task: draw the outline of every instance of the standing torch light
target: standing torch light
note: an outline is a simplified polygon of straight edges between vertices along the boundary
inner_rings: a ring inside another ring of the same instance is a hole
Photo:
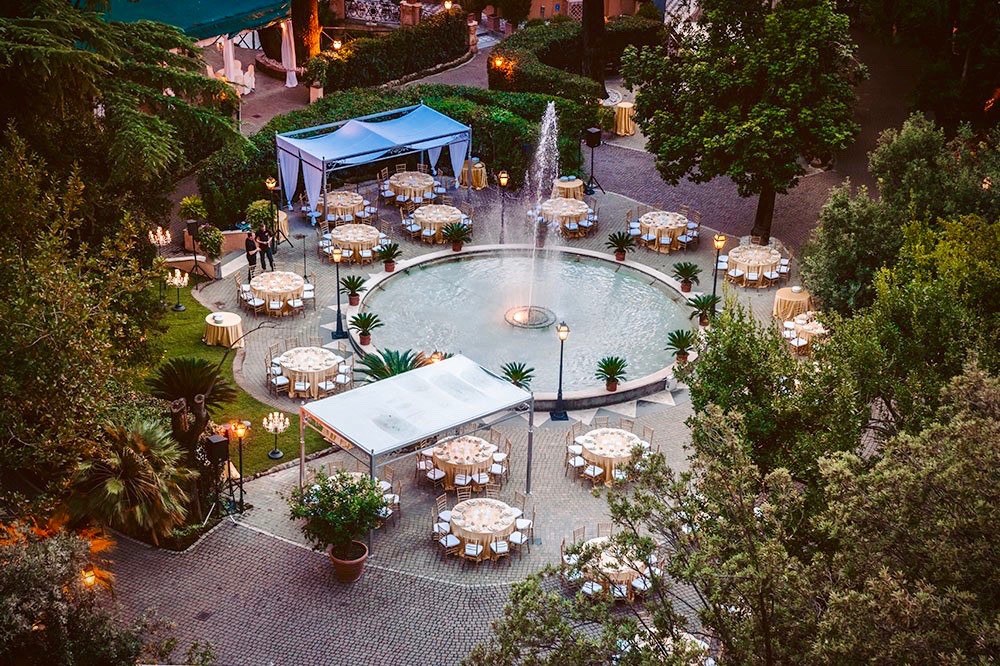
[[[94,587],[97,581],[97,574],[95,569],[92,565],[82,571],[82,580],[85,587],[90,588]]]
[[[505,170],[501,170],[497,176],[497,180],[500,187],[501,213],[501,224],[499,241],[500,245],[504,243],[505,229],[505,192],[509,182],[509,173]]]
[[[340,293],[340,280],[339,267],[343,257],[342,250],[339,246],[334,248],[331,254],[336,267],[336,283],[338,286],[336,315],[336,328],[332,335],[333,340],[347,339],[348,335],[344,330],[342,322],[341,300]]]
[[[268,191],[269,208],[271,224],[269,226],[269,231],[271,235],[271,244],[272,250],[277,251],[277,240],[278,218],[276,208],[274,201],[274,192],[277,187],[277,180],[270,176],[265,179],[265,186]]]
[[[713,290],[712,294],[713,306],[713,316],[717,311],[715,302],[716,296],[720,251],[724,248],[726,241],[726,236],[717,233],[713,238],[713,245],[715,249],[715,265],[713,273]]]
[[[283,453],[278,447],[278,435],[287,430],[290,424],[288,417],[284,414],[276,411],[268,414],[263,420],[262,424],[266,431],[274,435],[274,440],[273,449],[268,453],[268,457],[274,460],[277,460],[283,457]]]
[[[180,290],[188,285],[189,281],[189,274],[183,272],[178,269],[174,269],[172,273],[167,273],[166,282],[167,285],[176,289],[176,303],[172,309],[176,312],[183,312],[186,308],[180,301]]]
[[[343,44],[341,40],[339,39],[334,39],[332,43],[333,47],[333,49],[338,51],[342,48]]]
[[[149,242],[157,248],[157,258],[161,258],[161,252],[162,248],[168,246],[171,242],[171,235],[169,230],[159,226],[157,228],[148,232]],[[165,297],[166,291],[165,283],[162,278],[159,281],[159,295],[161,307],[166,307]]]
[[[558,324],[556,331],[560,344],[558,383],[558,388],[555,409],[550,414],[550,420],[555,421],[564,421],[568,420],[568,416],[563,405],[563,372],[564,346],[570,332],[568,325],[563,321]]]
[[[230,425],[230,432],[238,439],[238,459],[239,491],[239,513],[243,514],[245,505],[244,500],[243,458],[243,451],[244,439],[249,428],[250,422],[246,421],[233,421]]]

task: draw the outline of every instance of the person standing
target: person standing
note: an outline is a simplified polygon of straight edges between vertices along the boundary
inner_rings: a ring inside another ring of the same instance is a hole
[[[245,245],[246,257],[248,265],[248,281],[252,280],[254,271],[256,264],[258,251],[258,245],[252,233],[248,231],[245,241]]]
[[[274,272],[274,263],[272,245],[272,236],[270,232],[264,225],[260,225],[255,236],[259,252],[261,256],[261,263],[262,271],[266,270],[268,261],[270,262],[270,269]]]

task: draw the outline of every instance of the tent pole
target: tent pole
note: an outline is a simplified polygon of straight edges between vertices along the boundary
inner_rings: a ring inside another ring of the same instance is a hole
[[[534,418],[534,399],[533,395],[529,403],[528,436],[527,441],[527,461],[526,484],[526,494],[531,495],[531,489],[532,462],[533,452]]]
[[[469,166],[468,175],[466,199],[468,204],[471,200],[472,180],[472,173],[471,152],[472,148],[471,133],[470,131],[467,150],[467,157],[466,162]]]
[[[322,159],[322,186],[321,190],[322,194],[322,201],[324,209],[324,221],[327,209],[326,206],[327,180],[327,164],[324,156]],[[317,203],[317,210],[318,208],[318,202]],[[339,300],[339,293],[338,298]]]
[[[370,479],[375,479],[375,455],[373,452],[370,456],[369,469]],[[369,530],[367,537],[367,545],[369,556],[370,556],[372,552],[372,548],[373,534],[374,530]]]
[[[299,414],[300,422],[299,431],[300,429],[300,435],[299,478],[299,489],[301,490],[304,486],[305,464],[304,458],[305,456],[305,428],[304,409],[300,406]],[[302,404],[304,405],[304,400]]]

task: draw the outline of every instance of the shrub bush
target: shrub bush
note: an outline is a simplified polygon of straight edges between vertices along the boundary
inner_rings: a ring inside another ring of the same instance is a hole
[[[326,96],[311,106],[275,117],[247,141],[221,150],[204,162],[198,173],[198,184],[211,223],[227,229],[242,219],[248,204],[260,197],[264,179],[276,172],[275,134],[374,113],[423,102],[429,106],[471,127],[473,132],[473,152],[491,168],[508,170],[514,187],[521,184],[537,139],[539,122],[549,101],[555,101],[559,122],[560,169],[562,173],[580,172],[582,161],[579,138],[584,128],[594,126],[608,127],[611,120],[610,110],[537,94],[515,93],[458,86],[422,85],[383,93],[367,89],[353,89]],[[376,165],[368,165],[336,173],[343,180],[371,178]],[[444,153],[438,165],[447,169],[448,161]]]
[[[547,24],[533,24],[505,39],[495,46],[487,63],[489,84],[491,89],[511,91],[546,93],[585,103],[596,101],[601,95],[600,85],[579,74],[582,60],[581,25],[575,21],[556,21],[554,16]],[[631,16],[614,18],[606,24],[605,63],[614,70],[619,67],[622,53],[627,45],[646,46],[663,43],[666,33],[661,22]]]
[[[215,226],[208,224],[204,224],[199,227],[196,236],[197,243],[202,253],[210,260],[216,260],[222,255],[223,236],[221,231]]]
[[[458,58],[468,50],[468,30],[464,11],[459,7],[454,7],[449,11],[443,11],[422,21],[416,26],[394,30],[385,36],[361,38],[347,42],[341,49],[324,51],[307,62],[305,80],[310,83],[317,82],[323,85],[325,93],[352,87],[366,87],[377,86]]]

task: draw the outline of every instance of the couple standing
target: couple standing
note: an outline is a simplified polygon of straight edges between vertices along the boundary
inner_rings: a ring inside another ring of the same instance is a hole
[[[248,280],[252,279],[257,260],[257,255],[261,254],[261,264],[262,270],[266,270],[268,262],[270,262],[270,268],[274,272],[274,263],[272,245],[272,235],[268,229],[263,225],[261,225],[255,235],[248,230],[245,242],[246,255],[248,266]]]

